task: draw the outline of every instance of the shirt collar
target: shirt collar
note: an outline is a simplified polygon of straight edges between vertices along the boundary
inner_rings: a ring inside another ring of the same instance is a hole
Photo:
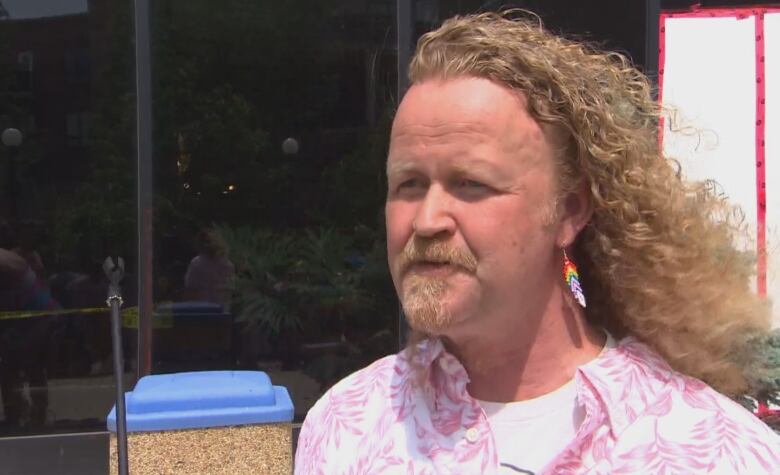
[[[673,374],[671,367],[654,351],[633,337],[629,336],[622,339],[614,347],[608,348],[597,358],[578,369],[578,375],[581,381],[581,390],[577,392],[586,398],[592,397],[609,419],[609,424],[615,436],[623,432],[632,421],[638,411],[643,410],[646,403],[643,398],[632,400],[629,395],[645,392],[644,385],[664,384]]]
[[[607,333],[607,343],[599,356],[578,368],[575,377],[578,401],[584,406],[590,418],[595,421],[601,418],[601,414],[606,414],[612,431],[616,435],[622,432],[630,423],[625,415],[625,407],[621,403],[625,390],[624,383],[617,378],[614,369],[624,367],[630,363],[625,356],[625,346],[640,343],[630,337],[617,342]],[[455,357],[446,351],[440,339],[436,338],[427,338],[415,344],[411,352],[404,352],[409,364],[418,368],[430,369],[435,362],[447,380],[465,394],[469,379],[464,367]]]
[[[615,380],[610,371],[614,367],[627,364],[621,353],[620,345],[624,342],[616,344],[608,333],[608,341],[603,351],[596,358],[578,368],[575,378],[577,386],[578,399],[585,407],[589,415],[606,414],[609,424],[614,436],[620,434],[629,424],[624,415],[624,407],[620,404],[621,398],[618,393],[624,391],[623,384]]]
[[[414,345],[411,351],[407,350],[406,357],[410,365],[425,368],[427,368],[442,355],[445,351],[444,347],[440,339],[431,337],[422,340]]]

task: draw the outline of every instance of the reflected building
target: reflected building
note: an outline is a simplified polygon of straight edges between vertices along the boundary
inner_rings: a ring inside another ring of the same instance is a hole
[[[14,155],[0,146],[0,183],[13,183],[13,212],[2,209],[3,247],[26,258],[37,291],[52,304],[3,308],[7,313],[0,321],[0,338],[3,342],[0,370],[2,406],[0,417],[0,435],[16,435],[103,428],[104,413],[111,405],[110,341],[107,320],[94,312],[61,314],[63,308],[103,308],[106,288],[99,266],[101,249],[90,245],[86,228],[83,240],[65,239],[60,218],[68,211],[66,198],[88,183],[92,172],[91,123],[102,74],[110,64],[108,47],[111,43],[111,0],[44,2],[1,0],[0,9],[0,129],[15,127],[23,133],[23,142]],[[25,316],[32,311],[47,310],[33,317]]]
[[[109,254],[122,255],[130,271],[124,283],[125,307],[136,305],[139,281],[153,298],[154,314],[142,316],[153,328],[151,341],[138,341],[138,318],[125,319],[127,373],[135,373],[136,342],[150,359],[152,372],[238,368],[267,370],[275,383],[289,387],[299,420],[329,385],[372,360],[398,350],[399,315],[384,256],[384,166],[390,124],[398,99],[398,2],[394,0],[316,0],[302,7],[293,2],[229,2],[161,0],[150,1],[152,96],[153,153],[151,183],[137,183],[135,74],[132,2],[113,0],[0,0],[0,128],[15,127],[25,133],[15,173],[19,216],[43,230],[34,246],[54,300],[72,314],[0,320],[0,338],[28,339],[16,355],[34,370],[12,368],[6,382],[34,408],[19,418],[0,411],[0,460],[5,436],[103,431],[113,396],[107,318],[85,311],[103,306],[105,283],[98,264]],[[600,10],[566,1],[538,1],[514,2],[538,11],[552,27],[609,40],[641,62],[644,42],[643,11],[633,2],[602,0]],[[501,7],[495,2],[468,0],[415,0],[407,28],[413,40],[453,14]],[[199,230],[217,228],[228,241],[227,255],[217,269],[193,269]],[[137,195],[140,184],[153,194],[153,245],[138,251]],[[7,228],[19,225],[0,213],[0,246],[17,245]],[[131,274],[139,257],[154,264],[149,276]],[[8,182],[7,151],[0,148],[0,183]],[[597,19],[609,9],[630,20],[611,22]],[[93,467],[79,473],[102,471]]]
[[[56,16],[15,18],[10,6],[4,8],[6,16],[0,23],[0,36],[5,40],[0,49],[6,80],[0,92],[1,101],[0,122],[1,127],[17,127],[25,135],[25,146],[22,155],[27,153],[35,166],[25,168],[26,175],[18,178],[34,182],[35,194],[29,186],[20,188],[30,193],[18,197],[22,204],[23,217],[42,218],[50,204],[42,202],[41,195],[55,194],[78,183],[88,171],[87,146],[89,142],[96,81],[106,64],[109,33],[106,28],[110,15],[109,0],[89,0],[88,7],[83,11],[77,6],[70,12],[65,11]]]

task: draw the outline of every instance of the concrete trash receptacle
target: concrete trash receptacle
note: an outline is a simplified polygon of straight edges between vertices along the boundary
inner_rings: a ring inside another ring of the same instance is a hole
[[[129,468],[132,475],[161,474],[290,474],[292,470],[292,430],[293,406],[287,390],[280,386],[273,386],[267,374],[259,371],[205,371],[145,376],[140,379],[133,390],[126,393]],[[111,432],[110,454],[111,474],[117,474],[116,406],[108,416],[108,428]]]

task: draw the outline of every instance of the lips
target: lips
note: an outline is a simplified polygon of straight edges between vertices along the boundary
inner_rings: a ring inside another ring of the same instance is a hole
[[[446,262],[418,261],[411,264],[407,269],[407,273],[432,277],[443,277],[451,274],[459,270],[459,266]]]

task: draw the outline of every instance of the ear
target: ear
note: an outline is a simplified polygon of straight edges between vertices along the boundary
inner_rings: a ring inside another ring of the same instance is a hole
[[[585,183],[576,190],[563,197],[558,206],[558,231],[556,243],[561,249],[570,246],[591,218],[593,213],[593,207],[590,194]]]

